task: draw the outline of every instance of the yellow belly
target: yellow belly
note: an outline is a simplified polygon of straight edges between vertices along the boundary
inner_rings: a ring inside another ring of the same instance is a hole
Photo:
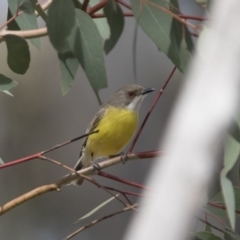
[[[113,155],[120,153],[123,149],[128,143],[132,137],[137,127],[138,123],[138,114],[137,112],[125,109],[120,109],[113,107],[108,107],[102,120],[101,120],[95,130],[99,129],[99,133],[93,134],[89,136],[86,147],[90,152],[94,154],[94,157],[108,156]]]

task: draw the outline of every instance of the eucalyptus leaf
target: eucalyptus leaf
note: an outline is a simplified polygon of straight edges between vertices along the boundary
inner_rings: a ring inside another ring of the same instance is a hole
[[[25,12],[17,17],[16,20],[17,23],[21,30],[27,30],[38,29],[37,17],[36,16],[34,10],[32,14],[30,14]],[[8,0],[9,8],[11,12],[12,15],[15,15],[20,6],[25,2],[30,0]],[[39,50],[40,50],[40,38],[34,38],[30,39],[31,43]]]
[[[17,86],[18,83],[17,82],[12,80],[9,78],[1,74],[0,75],[0,91],[6,91],[16,86]],[[6,92],[5,92],[6,94],[8,93]]]
[[[69,45],[72,51],[80,63],[85,72],[94,91],[95,92],[99,102],[101,102],[98,95],[98,91],[103,88],[107,87],[107,80],[105,67],[101,39],[97,28],[92,19],[88,14],[83,11],[76,9],[76,23],[69,38]]]
[[[201,232],[194,233],[194,235],[198,238],[196,239],[203,240],[222,240],[224,239],[210,232],[206,232],[205,231]]]
[[[25,74],[28,68],[29,68],[30,60],[30,54],[29,47],[27,42],[24,38],[14,35],[4,35],[4,39],[6,43],[7,47],[8,53],[7,59],[8,65],[13,72],[20,74]]]
[[[239,142],[235,140],[232,136],[228,135],[226,141],[225,140],[224,157],[224,167],[226,174],[232,169],[236,162],[238,158],[240,151],[240,146]]]
[[[116,44],[122,33],[124,26],[124,16],[122,10],[119,5],[115,3],[115,4],[110,1],[108,1],[104,8],[104,13],[107,19],[108,23],[110,27],[110,31],[111,33],[110,38],[109,38],[105,41],[104,48],[106,54],[108,54],[113,48]]]
[[[221,173],[221,185],[224,198],[227,210],[227,211],[229,218],[231,226],[234,230],[235,226],[235,200],[234,191],[232,183],[226,176],[226,174],[223,169],[223,171]]]
[[[3,164],[4,164],[4,163],[1,157],[0,158],[0,165]]]
[[[65,47],[67,43],[67,39],[70,34],[73,27],[74,27],[75,21],[75,14],[74,5],[72,1],[60,0],[53,0],[53,1],[49,8],[48,12],[47,25],[49,37],[52,44],[56,50],[60,53],[64,53]]]
[[[13,21],[10,21],[7,25],[8,30],[15,30],[19,31],[20,29],[20,28],[15,20],[11,20]],[[11,19],[13,16],[9,8],[8,7],[8,11],[7,20]]]
[[[63,95],[67,94],[67,93],[70,89],[72,83],[74,79],[76,72],[78,68],[79,64],[78,60],[77,60],[72,52],[68,52],[64,54],[58,54],[60,64],[61,76],[61,87]]]
[[[131,0],[131,3],[135,18],[138,23],[145,32],[161,51],[163,51],[174,64],[182,72],[186,71],[186,67],[189,60],[189,56],[191,56],[191,52],[193,48],[193,44],[190,33],[186,27],[176,19],[172,17],[173,12],[171,8],[172,4],[177,9],[179,9],[178,4],[176,0],[145,0],[141,1],[137,0]],[[185,44],[181,43],[185,42]]]

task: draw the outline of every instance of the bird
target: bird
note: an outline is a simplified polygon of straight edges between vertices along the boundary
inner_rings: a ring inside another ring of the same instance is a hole
[[[142,102],[146,95],[147,94],[155,90],[154,88],[145,88],[139,85],[133,84],[122,87],[116,91],[105,104],[102,105],[88,126],[86,132],[89,133],[95,131],[96,133],[92,134],[85,138],[81,148],[79,158],[74,168],[75,171],[79,171],[80,169],[88,167],[101,157],[108,157],[118,155],[122,151],[132,138],[137,128],[139,119],[138,112]],[[81,185],[84,178],[80,177],[72,183],[75,185]]]

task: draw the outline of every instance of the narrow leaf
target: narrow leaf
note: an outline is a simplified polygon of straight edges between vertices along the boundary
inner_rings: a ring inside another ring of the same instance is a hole
[[[20,6],[19,4],[19,9],[23,11],[28,14],[34,14],[35,7],[35,3],[38,1],[34,0],[36,1],[32,0],[24,0]]]
[[[5,91],[2,91],[2,93],[6,93],[5,94],[10,96],[13,97],[14,97],[12,93],[7,90],[3,90]]]
[[[4,164],[4,163],[1,157],[0,158],[0,165],[3,164]]]
[[[228,129],[228,133],[239,143],[240,143],[240,128],[237,121],[234,119],[233,119],[230,129]]]
[[[73,27],[75,23],[75,14],[74,5],[72,1],[60,0],[53,0],[53,1],[49,8],[48,13],[47,26],[50,40],[55,49],[60,53],[64,52],[67,41],[67,39],[70,34]]]
[[[13,21],[10,21],[7,25],[8,30],[15,30],[19,31],[20,29],[20,28],[15,20],[11,20]],[[13,16],[9,8],[8,7],[8,11],[7,20],[11,19]]]
[[[8,54],[7,59],[8,65],[13,72],[20,74],[25,74],[28,68],[29,68],[30,60],[30,56],[29,47],[26,40],[25,39],[15,35],[5,35],[4,38],[5,41],[7,46]]]
[[[92,215],[103,207],[109,203],[121,194],[118,194],[105,201],[98,206],[82,217],[73,223],[75,224],[84,219],[87,218]]]
[[[117,42],[122,33],[124,26],[124,18],[122,10],[119,6],[119,5],[115,3],[115,4],[111,1],[109,1],[104,8],[104,13],[106,16],[108,23],[109,24],[111,33],[110,38],[109,38],[105,41],[104,48],[106,54],[108,54],[113,48]],[[116,6],[116,11],[115,9]]]
[[[76,12],[76,23],[69,38],[69,45],[72,51],[80,63],[86,74],[89,80],[92,87],[95,92],[99,102],[101,101],[98,95],[98,91],[103,88],[107,87],[107,80],[105,67],[101,39],[97,28],[92,19],[88,14],[83,11],[79,10],[75,10]]]
[[[17,17],[16,20],[17,23],[21,30],[25,30],[38,29],[37,17],[36,16],[34,10],[32,14],[29,14],[25,12]],[[25,2],[30,0],[8,0],[9,8],[13,16],[14,15],[15,15],[19,7],[20,6]],[[34,39],[30,39],[31,43],[39,50],[40,50],[40,38],[32,38]]]
[[[14,87],[17,86],[18,83],[15,81],[14,81],[7,77],[1,74],[0,75],[0,91],[6,91]],[[8,94],[6,92],[4,93]]]
[[[193,234],[198,238],[196,239],[205,240],[223,240],[223,239],[216,235],[212,233],[203,231],[204,232],[198,232]]]
[[[231,226],[234,230],[235,226],[235,202],[233,186],[231,181],[226,177],[226,172],[225,174],[224,169],[221,173],[221,185],[224,198],[227,210],[227,211],[229,218]]]
[[[173,18],[171,14],[175,14],[171,7],[173,4],[178,10],[178,5],[176,0],[145,0],[141,1],[137,0],[131,0],[131,4],[133,9],[134,15],[138,23],[145,32],[161,51],[163,51],[173,63],[177,66],[180,71],[185,72],[187,64],[190,54],[193,48],[193,45],[190,33],[189,32],[185,25],[184,25],[174,18]],[[184,38],[186,47],[182,44]]]
[[[75,57],[72,52],[68,52],[68,53],[58,55],[60,64],[61,74],[61,87],[63,95],[67,94],[67,93],[70,89],[72,82],[74,79],[79,63],[77,59]]]
[[[239,142],[235,140],[232,136],[228,136],[226,142],[225,141],[224,156],[224,167],[226,174],[232,169],[236,162],[238,158],[240,151],[240,146]]]

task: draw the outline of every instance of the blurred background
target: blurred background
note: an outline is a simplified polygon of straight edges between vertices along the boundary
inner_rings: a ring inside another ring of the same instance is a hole
[[[70,91],[66,96],[62,96],[60,84],[60,71],[57,55],[50,43],[48,37],[42,37],[41,42],[41,51],[39,51],[29,42],[31,54],[31,61],[29,70],[23,76],[15,74],[8,68],[6,46],[4,42],[0,45],[0,72],[19,83],[17,87],[10,90],[15,97],[10,97],[4,94],[0,94],[0,157],[6,162],[21,158],[35,153],[83,134],[87,126],[99,107],[96,97],[82,69],[79,68]],[[113,201],[94,215],[82,221],[77,225],[70,225],[76,220],[110,197],[106,192],[85,181],[81,188],[71,186],[63,187],[61,192],[54,192],[42,195],[23,204],[7,213],[0,218],[0,239],[14,240],[19,239],[29,240],[56,239],[62,239],[81,226],[95,219],[121,209],[122,205],[117,201]],[[101,99],[104,103],[114,91],[125,85],[135,83],[148,87],[153,87],[157,90],[146,97],[140,110],[140,122],[142,121],[157,93],[166,80],[173,68],[172,64],[163,53],[159,51],[149,38],[138,28],[136,55],[137,73],[137,83],[134,79],[133,52],[135,22],[134,18],[125,18],[125,24],[124,31],[119,41],[113,50],[105,59],[108,79],[108,88],[99,91]],[[22,194],[44,184],[50,183],[68,173],[65,169],[41,160],[35,160],[0,170],[0,205],[5,203]],[[149,119],[133,152],[142,151],[156,150],[160,142],[175,98],[183,80],[182,74],[176,71],[165,91]],[[96,239],[100,240],[109,239],[122,239],[134,212],[127,212],[104,221],[79,234],[73,239]],[[143,184],[149,169],[153,163],[153,159],[133,161],[106,169],[106,171],[117,176]],[[48,154],[48,156],[71,167],[75,165],[80,151],[81,140],[72,144]],[[192,0],[183,0],[179,2],[183,14],[202,15],[204,11]],[[94,178],[101,184],[124,190],[140,191],[115,182],[95,176]],[[0,26],[7,20],[7,1],[0,1]],[[44,23],[39,18],[39,27],[43,27]],[[131,198],[132,202],[136,202],[137,198]]]

